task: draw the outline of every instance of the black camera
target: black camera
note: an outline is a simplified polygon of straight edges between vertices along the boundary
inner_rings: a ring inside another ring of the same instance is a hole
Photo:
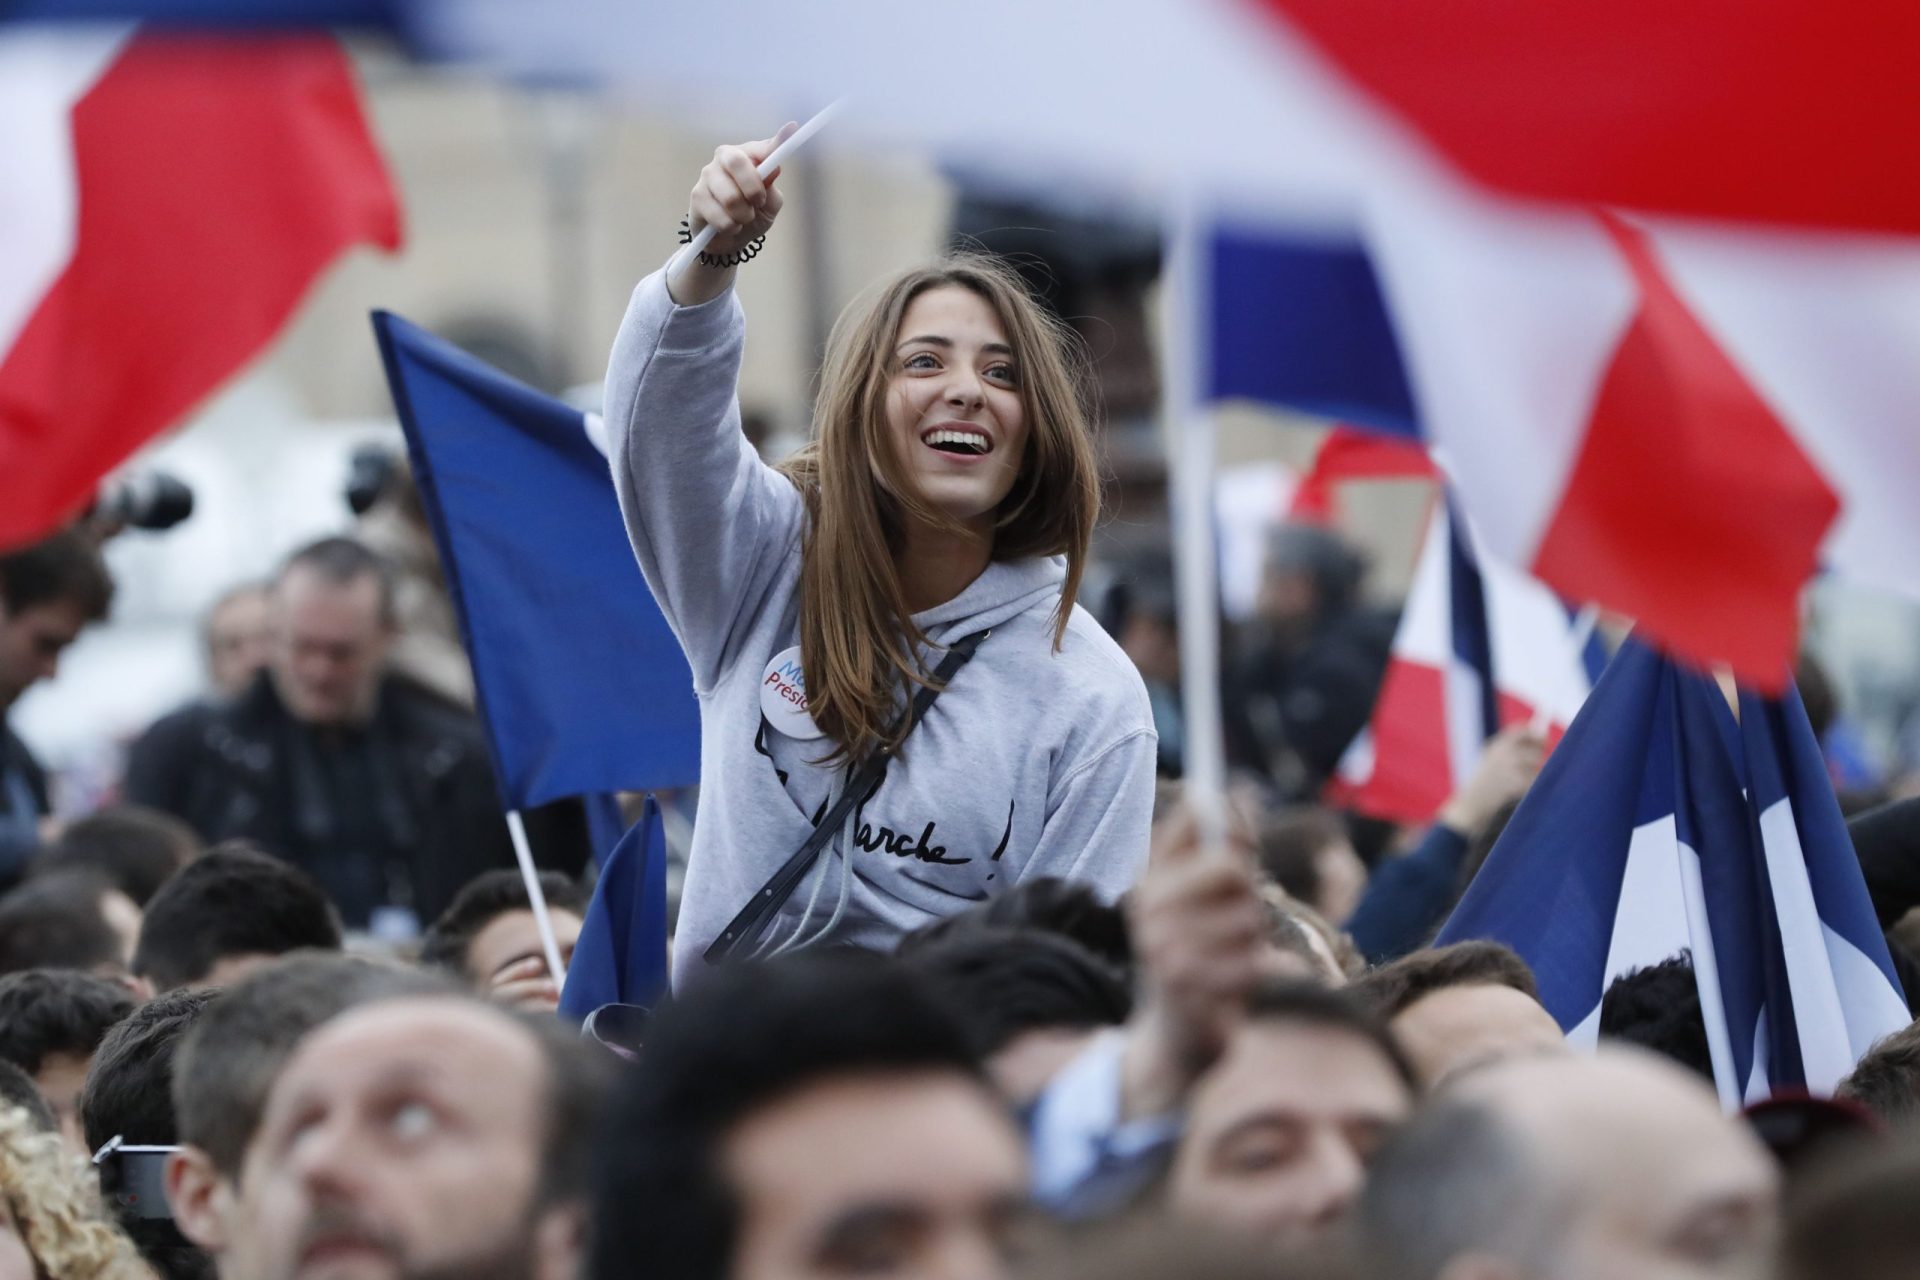
[[[194,493],[187,484],[167,472],[149,469],[133,472],[103,484],[86,515],[86,519],[111,527],[123,526],[152,531],[167,530],[186,520],[194,510]]]

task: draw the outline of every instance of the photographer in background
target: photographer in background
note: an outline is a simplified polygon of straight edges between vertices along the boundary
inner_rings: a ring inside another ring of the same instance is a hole
[[[114,585],[94,543],[74,531],[65,531],[0,557],[0,888],[16,880],[35,851],[54,836],[45,771],[5,720],[12,707],[33,683],[54,677],[61,655],[86,626],[107,617]]]

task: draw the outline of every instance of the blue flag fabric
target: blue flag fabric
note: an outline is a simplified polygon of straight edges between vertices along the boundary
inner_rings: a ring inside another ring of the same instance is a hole
[[[1729,1108],[1787,1086],[1828,1094],[1876,1040],[1909,1024],[1907,1008],[1803,706],[1795,690],[1774,701],[1741,690],[1737,721],[1718,684],[1630,639],[1607,669],[1436,941],[1490,938],[1512,946],[1534,968],[1542,1001],[1577,1043],[1596,1039],[1601,995],[1618,975],[1691,952],[1720,1094]]]
[[[666,788],[694,784],[699,774],[699,720],[690,667],[648,589],[628,544],[606,458],[590,439],[586,415],[505,375],[397,316],[376,311],[374,324],[419,489],[429,516],[473,665],[480,708],[505,801],[516,809],[587,793]]]
[[[668,974],[666,849],[660,813],[654,798],[648,796],[642,817],[630,828],[603,865],[569,968],[558,1011],[575,1024],[608,1003],[650,1006],[665,992]]]

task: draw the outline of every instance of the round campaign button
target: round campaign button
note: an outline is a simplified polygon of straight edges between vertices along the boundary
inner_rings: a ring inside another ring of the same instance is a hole
[[[776,731],[794,739],[811,740],[825,736],[808,713],[805,678],[799,645],[780,652],[767,664],[760,687],[760,702],[763,715]]]

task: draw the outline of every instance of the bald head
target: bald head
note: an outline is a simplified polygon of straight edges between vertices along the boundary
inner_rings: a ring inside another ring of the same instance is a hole
[[[1558,1280],[1607,1280],[1649,1276],[1749,1278],[1763,1276],[1773,1234],[1779,1178],[1770,1157],[1743,1125],[1721,1113],[1715,1096],[1689,1074],[1655,1056],[1612,1048],[1590,1057],[1523,1057],[1495,1064],[1461,1077],[1382,1154],[1360,1208],[1362,1235],[1371,1241],[1382,1280],[1413,1280],[1482,1275],[1553,1276]]]

